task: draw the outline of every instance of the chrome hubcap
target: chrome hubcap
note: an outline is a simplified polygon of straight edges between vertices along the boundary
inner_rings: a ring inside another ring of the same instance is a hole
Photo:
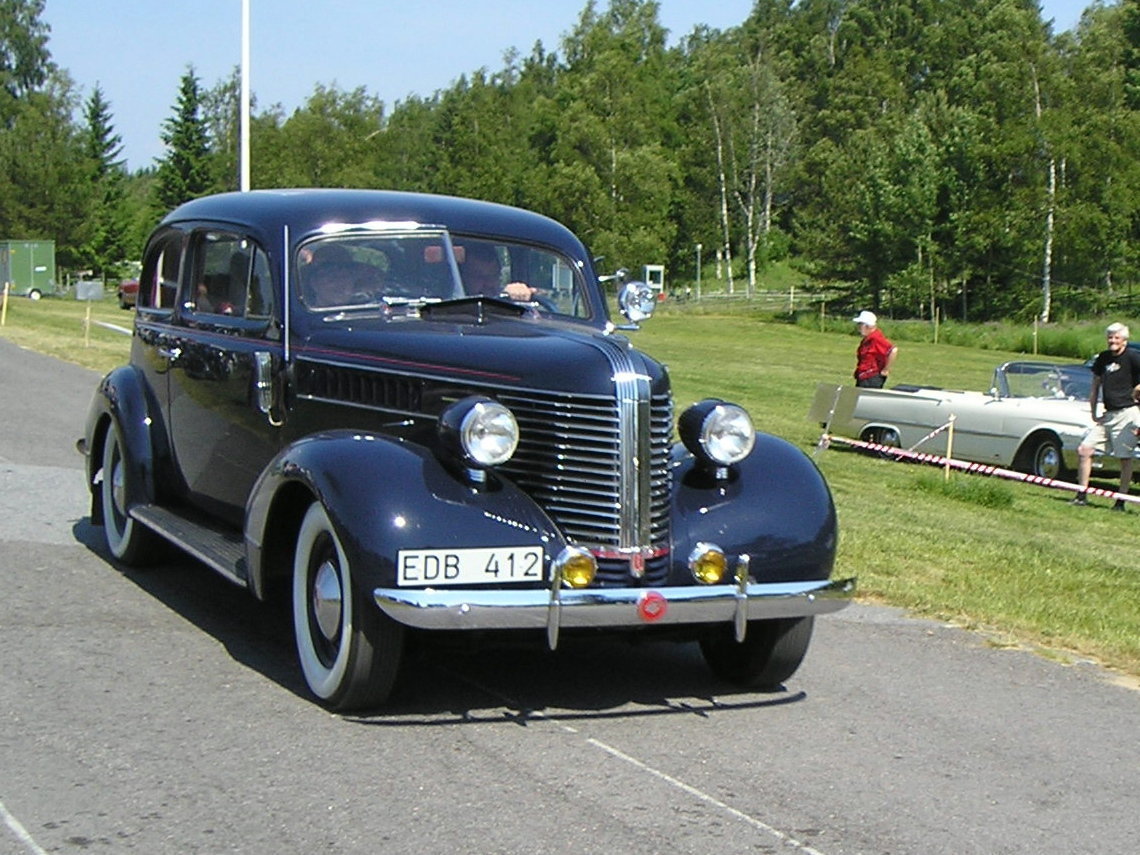
[[[325,561],[318,567],[314,579],[312,591],[312,606],[317,625],[326,639],[331,641],[336,638],[340,627],[343,604],[343,593],[339,574],[331,561]]]
[[[121,516],[125,516],[125,481],[122,462],[117,458],[112,468],[111,479],[111,493],[115,511]]]

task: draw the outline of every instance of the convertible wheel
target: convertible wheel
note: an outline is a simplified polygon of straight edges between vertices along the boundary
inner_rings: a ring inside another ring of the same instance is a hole
[[[297,540],[293,571],[292,602],[294,633],[300,663],[307,685],[322,703],[331,709],[344,710],[376,707],[386,701],[395,683],[403,653],[404,629],[382,613],[354,584],[350,566],[334,529],[320,502],[311,505],[302,522]]]
[[[727,628],[701,640],[700,646],[707,664],[717,676],[736,684],[752,688],[776,687],[797,671],[807,651],[812,633],[814,618],[809,616],[800,618],[783,618],[749,622],[744,642],[738,643]]]
[[[866,428],[860,437],[863,441],[893,448],[901,448],[901,440],[897,431],[891,428]],[[885,451],[868,451],[867,453],[892,460],[895,456]]]
[[[153,563],[159,556],[163,547],[163,542],[159,536],[132,518],[128,512],[126,500],[129,473],[124,456],[123,443],[118,425],[113,423],[108,429],[104,442],[102,466],[101,499],[104,532],[108,547],[113,556],[125,564],[137,566]]]
[[[1056,479],[1063,475],[1065,470],[1060,441],[1054,436],[1050,435],[1034,439],[1027,445],[1023,459],[1022,469],[1030,474],[1040,477],[1051,479]]]

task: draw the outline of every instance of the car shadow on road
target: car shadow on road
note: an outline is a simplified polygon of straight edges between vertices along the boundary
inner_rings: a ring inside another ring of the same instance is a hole
[[[396,692],[383,710],[342,717],[347,721],[386,726],[409,726],[507,723],[522,726],[541,718],[563,721],[605,717],[623,718],[668,715],[716,715],[738,710],[787,705],[806,699],[803,692],[742,690],[719,680],[708,670],[695,643],[654,642],[634,643],[612,638],[564,638],[555,652],[545,648],[545,633],[536,633],[530,644],[473,646],[463,637],[460,644],[438,642],[434,637],[414,636]],[[100,529],[85,518],[73,525],[74,537],[122,577],[219,642],[234,660],[266,677],[284,689],[314,704],[296,664],[287,602],[261,602],[189,556],[171,548],[169,556],[151,569],[122,566],[109,555]]]
[[[806,694],[781,688],[766,691],[744,690],[722,682],[707,669],[696,644],[665,641],[632,642],[610,637],[563,639],[555,652],[545,648],[543,636],[535,635],[533,645],[476,648],[461,652],[447,647],[431,646],[416,652],[392,700],[382,712],[351,717],[358,722],[376,726],[511,724],[524,727],[540,720],[568,722],[614,718],[625,719],[676,715],[710,717],[738,710],[782,706],[806,700]]]

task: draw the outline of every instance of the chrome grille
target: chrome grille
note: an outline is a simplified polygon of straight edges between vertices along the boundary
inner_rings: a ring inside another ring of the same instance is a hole
[[[600,585],[661,584],[669,572],[671,474],[669,462],[673,431],[673,403],[668,393],[648,396],[648,382],[615,383],[615,395],[580,395],[529,390],[511,392],[414,376],[324,362],[298,360],[296,374],[298,396],[314,400],[341,403],[390,414],[433,415],[446,403],[469,394],[488,394],[512,409],[520,428],[520,441],[513,459],[499,469],[540,505],[570,541],[593,551],[598,556]],[[631,557],[644,555],[644,576],[631,574]]]
[[[646,559],[645,582],[656,585],[668,572],[670,478],[669,458],[672,436],[672,403],[668,395],[654,396],[650,402],[648,465],[649,507],[641,510],[649,516],[650,543],[622,543],[622,456],[641,455],[637,449],[622,448],[619,409],[615,398],[560,395],[539,393],[499,394],[498,399],[512,410],[520,425],[520,443],[514,458],[501,470],[542,506],[571,541],[611,556],[619,550],[653,549],[657,555]],[[599,561],[600,579],[605,584],[630,584],[630,561],[603,556]]]

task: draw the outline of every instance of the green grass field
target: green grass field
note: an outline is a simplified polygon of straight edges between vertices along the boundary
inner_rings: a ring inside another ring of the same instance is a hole
[[[842,529],[836,575],[858,575],[861,598],[903,607],[914,613],[984,631],[994,644],[1038,648],[1064,660],[1091,658],[1133,677],[1140,677],[1140,572],[1132,552],[1140,542],[1140,513],[1110,514],[1107,500],[1095,500],[1093,508],[1070,508],[1067,493],[960,473],[947,482],[939,469],[880,460],[834,446],[815,458],[832,488]],[[760,429],[786,438],[812,455],[821,430],[806,417],[817,382],[848,383],[857,341],[854,330],[821,332],[802,326],[766,322],[742,313],[719,315],[669,310],[630,335],[635,344],[668,364],[679,409],[703,397],[717,396],[746,405]],[[127,359],[129,337],[94,325],[87,345],[84,339],[86,304],[62,300],[12,300],[2,335],[24,346],[102,371]],[[995,364],[1021,355],[1007,351],[902,340],[892,381],[979,390],[988,388]],[[92,318],[126,326],[133,317],[110,300],[92,305]]]

